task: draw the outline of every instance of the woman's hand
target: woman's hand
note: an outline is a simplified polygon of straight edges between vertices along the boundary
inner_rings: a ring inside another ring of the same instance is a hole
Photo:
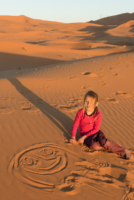
[[[85,139],[86,139],[87,136],[81,136],[83,137],[79,138],[78,143],[83,144]]]
[[[76,139],[74,138],[72,138],[68,141],[71,143],[77,143]]]

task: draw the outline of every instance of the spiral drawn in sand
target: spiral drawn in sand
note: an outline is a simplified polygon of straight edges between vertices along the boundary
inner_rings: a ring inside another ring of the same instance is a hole
[[[66,153],[63,151],[62,147],[58,147],[57,145],[49,143],[44,143],[40,144],[37,144],[30,147],[26,149],[15,155],[11,162],[10,163],[9,167],[9,171],[18,179],[24,183],[37,188],[46,189],[51,189],[56,188],[54,184],[49,182],[50,175],[57,173],[61,171],[66,168],[68,161]],[[47,181],[43,181],[46,179],[47,177]]]

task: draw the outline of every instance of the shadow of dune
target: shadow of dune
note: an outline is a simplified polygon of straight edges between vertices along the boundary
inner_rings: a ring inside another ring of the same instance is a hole
[[[78,30],[80,31],[84,31],[90,34],[93,33],[90,37],[90,35],[84,36],[76,36],[82,39],[79,41],[86,41],[84,40],[94,41],[94,40],[99,42],[101,41],[105,41],[105,44],[116,45],[121,46],[125,45],[126,46],[133,46],[134,44],[134,37],[130,37],[126,35],[127,36],[115,36],[111,35],[108,33],[106,31],[113,28],[114,27],[103,26],[105,27],[98,27],[88,26],[83,29]],[[132,30],[133,32],[133,27]]]
[[[131,13],[124,13],[122,14],[116,15],[103,18],[100,19],[95,21],[89,21],[89,23],[91,23],[103,25],[119,25],[127,22],[128,21],[133,20],[134,18],[134,13],[130,14]]]
[[[112,26],[110,27],[106,25],[102,26],[88,26],[82,29],[78,30],[79,31],[87,31],[89,33],[93,33],[96,32],[94,33],[100,32],[104,33],[106,31],[115,27]]]
[[[43,66],[54,64],[58,63],[65,62],[65,60],[63,61],[64,60],[59,60],[44,58],[32,56],[23,55],[8,53],[0,52],[0,71],[2,71],[14,69],[21,69],[19,68],[24,69],[33,68]],[[26,51],[25,48],[24,51]]]
[[[45,115],[63,132],[65,138],[68,139],[69,139],[71,135],[72,123],[73,125],[73,120],[67,116],[66,115],[55,108],[51,106],[38,96],[35,94],[30,90],[23,85],[22,84],[18,79],[14,78],[12,79],[8,79],[10,83],[14,86],[19,93],[20,93],[29,101],[35,106]],[[39,103],[38,101],[39,99]]]

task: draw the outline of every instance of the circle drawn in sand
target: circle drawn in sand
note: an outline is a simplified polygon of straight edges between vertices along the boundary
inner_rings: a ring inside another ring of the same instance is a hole
[[[24,183],[34,187],[49,190],[55,188],[55,185],[48,179],[50,178],[51,179],[50,175],[57,173],[61,171],[66,168],[68,162],[66,153],[59,147],[54,144],[48,143],[43,143],[41,144],[37,144],[30,147],[26,149],[15,155],[11,162],[10,161],[9,169],[10,173],[12,173],[14,177],[15,177]],[[47,181],[43,181],[46,179],[47,177]]]

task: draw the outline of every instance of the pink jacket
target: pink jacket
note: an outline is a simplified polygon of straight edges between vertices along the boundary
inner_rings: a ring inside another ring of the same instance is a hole
[[[75,137],[77,130],[79,124],[80,128],[80,134],[81,136],[86,135],[87,137],[94,134],[100,130],[101,121],[102,119],[102,115],[99,109],[98,110],[98,114],[96,122],[94,118],[96,114],[96,113],[95,111],[94,115],[90,116],[86,115],[85,111],[83,114],[83,108],[82,108],[77,112],[72,128],[72,134],[71,132],[72,137]],[[90,124],[91,121],[91,126]]]

